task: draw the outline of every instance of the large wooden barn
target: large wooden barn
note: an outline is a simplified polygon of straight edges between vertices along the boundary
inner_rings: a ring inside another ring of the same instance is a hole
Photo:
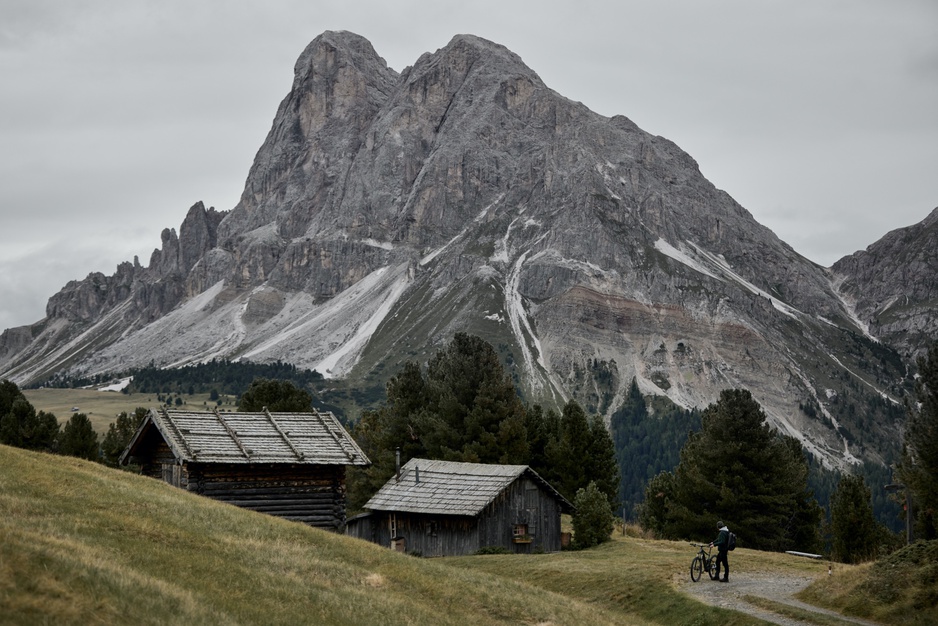
[[[331,412],[292,413],[235,413],[158,410],[151,409],[121,457],[121,464],[139,464],[143,474],[163,480],[177,487],[245,508],[328,529],[341,530],[346,523],[346,467],[350,465],[368,465],[370,461]]]
[[[346,532],[350,535],[400,550],[431,556],[450,556],[472,554],[484,547],[503,547],[513,552],[556,551],[561,549],[560,513],[573,511],[572,505],[533,470],[525,465],[498,465],[412,459],[364,505],[367,512],[349,519]]]

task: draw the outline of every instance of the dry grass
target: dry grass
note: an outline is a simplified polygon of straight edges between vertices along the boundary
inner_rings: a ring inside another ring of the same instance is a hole
[[[125,394],[118,392],[104,392],[88,389],[67,389],[46,388],[42,389],[23,389],[23,394],[35,408],[55,415],[62,425],[71,417],[73,407],[77,407],[88,416],[96,432],[103,436],[118,414],[124,411],[131,413],[138,407],[150,408],[158,406],[157,394]],[[190,410],[208,410],[216,404],[209,400],[209,394],[182,395],[186,403],[181,407]],[[230,403],[222,406],[222,409],[231,409],[236,402],[234,398],[225,396],[222,400]]]
[[[590,550],[565,552],[558,555],[531,555],[521,559],[508,556],[474,556],[448,559],[452,566],[523,581],[531,585],[559,593],[597,608],[628,615],[631,623],[687,625],[723,624],[738,625],[763,623],[743,613],[703,605],[680,591],[679,585],[689,578],[689,565],[695,550],[685,542],[659,541],[622,536],[620,532],[609,542]],[[738,567],[773,567],[759,563],[762,552],[736,550]],[[802,563],[794,563],[799,570]]]
[[[447,559],[425,560],[402,555],[365,542],[242,510],[183,492],[160,482],[86,462],[0,446],[0,613],[3,624],[167,624],[455,624],[598,624],[645,623],[620,610],[611,610],[523,582],[450,566]]]
[[[705,606],[681,592],[694,550],[685,543],[650,540],[619,531],[613,541],[591,550],[544,555],[499,555],[420,560],[364,542],[243,510],[183,492],[156,481],[75,459],[0,447],[0,615],[4,624],[112,624],[116,623],[259,624],[539,624],[543,626],[606,624],[756,624],[758,620],[729,610]],[[825,563],[742,549],[733,553],[737,571],[779,571],[827,579]]]
[[[834,566],[833,575],[818,580],[798,596],[802,600],[849,615],[880,621],[884,623],[922,626],[938,624],[938,541],[915,543],[876,562],[857,566]]]

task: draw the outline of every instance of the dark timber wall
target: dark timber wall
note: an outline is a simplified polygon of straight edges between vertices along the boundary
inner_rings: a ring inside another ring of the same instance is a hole
[[[323,528],[340,529],[344,527],[346,505],[345,466],[286,464],[208,464],[191,462],[187,468],[188,490],[241,507]]]
[[[179,464],[162,438],[157,439],[146,458],[140,459],[143,474],[162,480],[174,486],[244,508],[332,530],[341,530],[345,524],[346,499],[345,466],[290,464],[215,464],[192,462]]]
[[[403,541],[404,550],[428,556],[453,556],[473,553],[484,547],[499,546],[514,552],[554,552],[560,550],[560,502],[538,484],[523,476],[513,482],[475,517],[379,511],[350,520],[347,531],[349,535],[390,547],[392,522],[398,539]],[[514,531],[516,525],[526,525],[529,543],[516,543]]]

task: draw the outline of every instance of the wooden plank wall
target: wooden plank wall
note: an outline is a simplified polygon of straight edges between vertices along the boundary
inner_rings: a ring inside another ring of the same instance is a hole
[[[396,519],[397,535],[405,540],[405,551],[420,554],[425,557],[473,554],[483,547],[498,546],[513,552],[555,552],[560,550],[560,503],[538,484],[522,476],[507,488],[476,517],[419,514],[402,512],[393,513]],[[391,512],[375,511],[372,515],[354,520],[349,525],[347,534],[387,547],[391,545],[390,521]],[[533,542],[525,544],[514,544],[513,529],[514,524],[527,524]]]
[[[419,554],[425,557],[462,555],[476,553],[479,548],[477,529],[478,523],[475,518],[464,516],[431,515],[412,513],[395,513],[397,532],[397,536],[404,539],[406,552]],[[382,511],[365,518],[360,518],[349,524],[347,534],[386,547],[391,547],[390,514]]]
[[[532,552],[536,551],[553,552],[560,550],[560,503],[538,484],[524,476],[510,484],[480,515],[479,532],[480,547],[502,546],[514,552]],[[513,527],[517,524],[526,524],[533,541],[528,544],[514,544],[513,539]]]
[[[193,462],[186,467],[188,490],[244,508],[332,530],[343,529],[346,519],[346,501],[345,466],[304,465],[300,464],[205,464]]]

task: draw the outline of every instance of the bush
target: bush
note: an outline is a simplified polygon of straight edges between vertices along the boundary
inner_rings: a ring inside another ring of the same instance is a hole
[[[574,499],[574,505],[576,509],[572,517],[572,522],[574,534],[574,547],[578,549],[588,548],[610,540],[614,524],[614,517],[607,498],[593,480],[587,487],[578,490]]]

